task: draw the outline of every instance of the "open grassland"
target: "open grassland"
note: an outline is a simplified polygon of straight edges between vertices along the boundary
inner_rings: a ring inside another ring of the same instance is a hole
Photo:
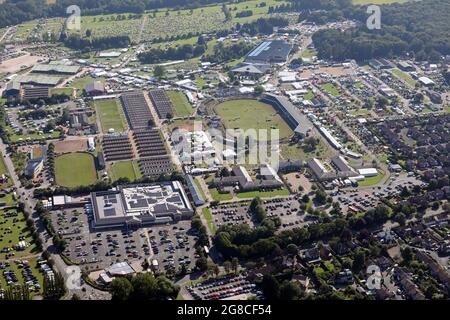
[[[140,172],[139,167],[136,161],[128,160],[130,161],[122,161],[113,163],[110,167],[108,171],[110,177],[112,181],[116,181],[121,178],[128,178],[130,181],[134,181],[142,177],[142,173]]]
[[[193,113],[193,109],[186,96],[183,92],[179,91],[168,91],[167,93],[169,98],[173,105],[175,110],[175,116],[178,117],[184,117],[189,116]]]
[[[97,174],[95,166],[94,158],[91,154],[78,152],[79,153],[70,153],[59,156],[55,160],[55,173],[56,183],[61,186],[70,187],[74,187],[88,185],[95,183],[97,179]]]
[[[81,35],[85,35],[87,30],[92,31],[92,37],[118,36],[121,35],[125,36],[128,35],[132,41],[136,39],[139,33],[140,28],[143,21],[143,17],[137,18],[133,15],[128,14],[110,14],[91,16],[81,16]],[[80,31],[73,30],[72,32],[80,32]]]
[[[231,28],[238,23],[248,23],[262,17],[266,17],[283,14],[268,14],[269,7],[287,3],[287,1],[265,0],[267,1],[256,0],[239,3],[226,4],[231,14],[231,19],[226,21],[225,16],[222,10],[222,4],[218,4],[192,9],[158,9],[158,11],[148,11],[141,18],[127,13],[121,14],[108,14],[92,16],[86,16],[82,15],[81,22],[81,32],[75,30],[69,32],[79,32],[84,36],[87,30],[91,31],[93,37],[97,37],[123,35],[129,35],[132,41],[136,41],[139,37],[141,27],[143,27],[142,36],[140,40],[147,41],[161,37],[182,35],[190,33],[194,34],[212,32]],[[237,18],[236,14],[246,10],[251,10],[253,14],[248,17]],[[57,21],[52,21],[52,25],[56,29],[58,25]],[[262,1],[266,3],[266,6],[261,6]]]
[[[289,137],[293,134],[292,130],[271,105],[263,103],[257,100],[245,99],[239,99],[235,100],[230,100],[219,104],[214,107],[215,112],[220,116],[224,124],[227,129],[239,129],[243,130],[254,129],[258,132],[259,129],[264,129],[268,130],[268,137],[270,137],[270,129],[279,129],[279,138],[281,139]]]
[[[121,132],[125,131],[127,127],[126,124],[125,116],[124,116],[119,103],[116,99],[109,99],[107,100],[95,101],[96,110],[97,114],[100,119],[103,134],[106,133],[110,129],[114,129],[115,132]]]

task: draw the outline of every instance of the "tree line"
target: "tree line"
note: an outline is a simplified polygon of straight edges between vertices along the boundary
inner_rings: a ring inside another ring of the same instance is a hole
[[[147,10],[151,10],[163,8],[172,8],[176,9],[195,8],[210,4],[227,2],[227,0],[197,0],[193,1],[177,0],[77,0],[76,5],[80,7],[82,15],[119,14],[127,13],[142,14]],[[0,5],[0,28],[17,24],[34,19],[50,17],[67,17],[66,8],[75,3],[71,0],[60,0],[52,2],[44,0],[17,0],[13,1],[3,1]]]
[[[128,47],[131,43],[131,39],[128,35],[122,36],[113,36],[93,38],[86,37],[82,37],[78,34],[72,34],[67,37],[64,33],[60,36],[60,40],[64,43],[65,46],[73,49],[85,51],[85,52],[93,50],[104,50],[112,48]]]
[[[150,64],[159,63],[168,60],[184,60],[200,56],[204,53],[206,49],[206,45],[202,44],[190,45],[192,44],[185,44],[178,47],[170,47],[166,50],[159,48],[153,48],[149,50],[139,54],[138,57],[141,63]]]
[[[403,56],[409,53],[418,60],[425,60],[438,61],[442,55],[450,55],[450,43],[447,38],[450,33],[450,26],[448,22],[450,18],[450,3],[445,0],[426,0],[417,2],[409,2],[402,4],[393,4],[382,7],[381,29],[369,30],[366,26],[367,15],[365,7],[359,6],[346,7],[339,12],[343,17],[360,21],[361,25],[355,28],[344,31],[334,30],[321,30],[313,35],[313,39],[319,58],[338,60],[353,59],[361,61],[373,58]]]

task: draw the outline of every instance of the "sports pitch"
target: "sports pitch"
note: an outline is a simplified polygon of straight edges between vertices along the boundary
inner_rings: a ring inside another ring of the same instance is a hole
[[[279,138],[282,139],[289,137],[293,134],[292,130],[271,105],[256,100],[248,99],[239,99],[235,100],[230,100],[219,104],[214,107],[215,112],[220,116],[226,129],[239,129],[243,130],[254,129],[257,131],[260,129],[267,129],[270,133],[270,129],[279,129]]]
[[[122,132],[126,130],[125,118],[122,112],[121,107],[117,100],[113,99],[106,100],[98,101],[95,104],[97,113],[100,118],[101,125],[103,133],[107,133],[109,129],[114,129],[115,132]]]
[[[70,153],[59,156],[55,160],[55,178],[58,185],[66,187],[74,187],[94,184],[97,179],[97,174],[95,166],[94,158],[91,154],[78,152],[76,153]]]

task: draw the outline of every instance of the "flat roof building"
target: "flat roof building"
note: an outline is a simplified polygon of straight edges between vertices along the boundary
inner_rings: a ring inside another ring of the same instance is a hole
[[[245,62],[269,63],[284,63],[287,61],[289,53],[290,53],[293,47],[292,45],[282,40],[269,40],[265,41],[252,50],[246,57]]]
[[[196,206],[200,206],[204,204],[205,204],[205,199],[203,199],[203,197],[194,179],[191,175],[187,175],[186,178],[186,182],[188,186],[189,190],[190,193]]]
[[[115,189],[108,191],[91,193],[91,200],[93,207],[93,212],[94,218],[92,224],[93,229],[103,229],[125,227],[138,227],[155,224],[173,223],[182,219],[189,219],[193,216],[194,212],[181,183],[178,181],[171,181],[148,184],[144,184],[123,186],[119,186]]]

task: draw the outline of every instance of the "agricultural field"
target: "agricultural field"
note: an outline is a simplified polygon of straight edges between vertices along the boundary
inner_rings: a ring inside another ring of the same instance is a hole
[[[178,117],[186,117],[192,115],[193,111],[193,109],[187,98],[183,92],[179,91],[168,91],[167,94],[175,109],[175,116]]]
[[[135,161],[129,160],[131,161],[124,161],[116,162],[111,165],[108,170],[109,175],[112,181],[116,181],[121,178],[127,178],[131,181],[134,181],[142,177],[142,173],[140,172],[139,167],[136,161]]]
[[[219,104],[214,107],[215,112],[220,116],[224,124],[227,129],[239,128],[243,130],[254,129],[258,131],[260,129],[267,129],[270,133],[270,129],[279,129],[279,138],[281,139],[289,137],[293,134],[292,130],[271,105],[263,103],[257,100],[245,99],[240,99],[236,100],[230,100]],[[254,117],[256,113],[259,117]]]
[[[93,184],[97,179],[97,175],[94,158],[91,154],[78,152],[76,153],[70,153],[59,156],[55,159],[55,180],[58,185],[66,187],[74,187]]]
[[[105,133],[110,129],[114,129],[115,132],[122,132],[127,129],[126,120],[121,108],[120,104],[117,100],[113,99],[109,99],[107,100],[95,101],[96,112],[100,119],[102,132]]]

